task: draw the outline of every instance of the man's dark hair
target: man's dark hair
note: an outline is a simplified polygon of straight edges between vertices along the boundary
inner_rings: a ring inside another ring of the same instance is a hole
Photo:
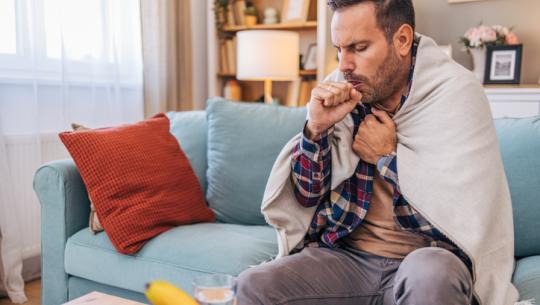
[[[361,3],[367,3],[371,2],[375,5],[377,25],[384,32],[388,41],[390,41],[395,33],[402,24],[409,24],[414,32],[415,26],[415,14],[412,0],[328,0],[328,5],[333,11]]]

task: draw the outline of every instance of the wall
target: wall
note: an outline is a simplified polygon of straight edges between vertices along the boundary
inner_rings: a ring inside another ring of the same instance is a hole
[[[458,43],[460,37],[469,28],[477,25],[481,22],[486,25],[499,24],[507,26],[513,26],[516,33],[524,45],[521,81],[525,84],[538,83],[540,76],[540,0],[486,0],[477,2],[449,4],[447,0],[413,0],[416,12],[417,31],[432,37],[440,44],[452,44],[454,59],[469,68],[473,67],[470,55],[462,50],[462,45]]]

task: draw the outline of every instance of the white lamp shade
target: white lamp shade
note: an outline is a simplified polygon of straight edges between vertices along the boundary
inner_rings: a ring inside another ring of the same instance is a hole
[[[237,79],[244,80],[293,80],[298,77],[299,57],[299,33],[290,31],[254,30],[237,32]]]

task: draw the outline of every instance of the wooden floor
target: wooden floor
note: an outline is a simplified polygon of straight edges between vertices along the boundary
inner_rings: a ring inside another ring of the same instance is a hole
[[[41,282],[40,280],[36,280],[31,282],[26,283],[25,289],[26,295],[29,301],[23,304],[27,305],[41,305],[40,299],[41,293]],[[14,304],[8,299],[10,298],[0,298],[0,305],[9,305]]]

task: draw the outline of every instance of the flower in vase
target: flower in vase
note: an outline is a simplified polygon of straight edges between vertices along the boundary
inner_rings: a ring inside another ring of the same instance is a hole
[[[516,44],[520,42],[516,35],[512,32],[511,28],[499,25],[488,26],[486,25],[480,25],[473,28],[468,29],[462,38],[460,39],[466,49],[478,48],[482,48],[487,45],[495,45]]]
[[[516,34],[512,32],[510,32],[505,38],[505,43],[508,45],[515,45],[520,44],[520,42]]]

